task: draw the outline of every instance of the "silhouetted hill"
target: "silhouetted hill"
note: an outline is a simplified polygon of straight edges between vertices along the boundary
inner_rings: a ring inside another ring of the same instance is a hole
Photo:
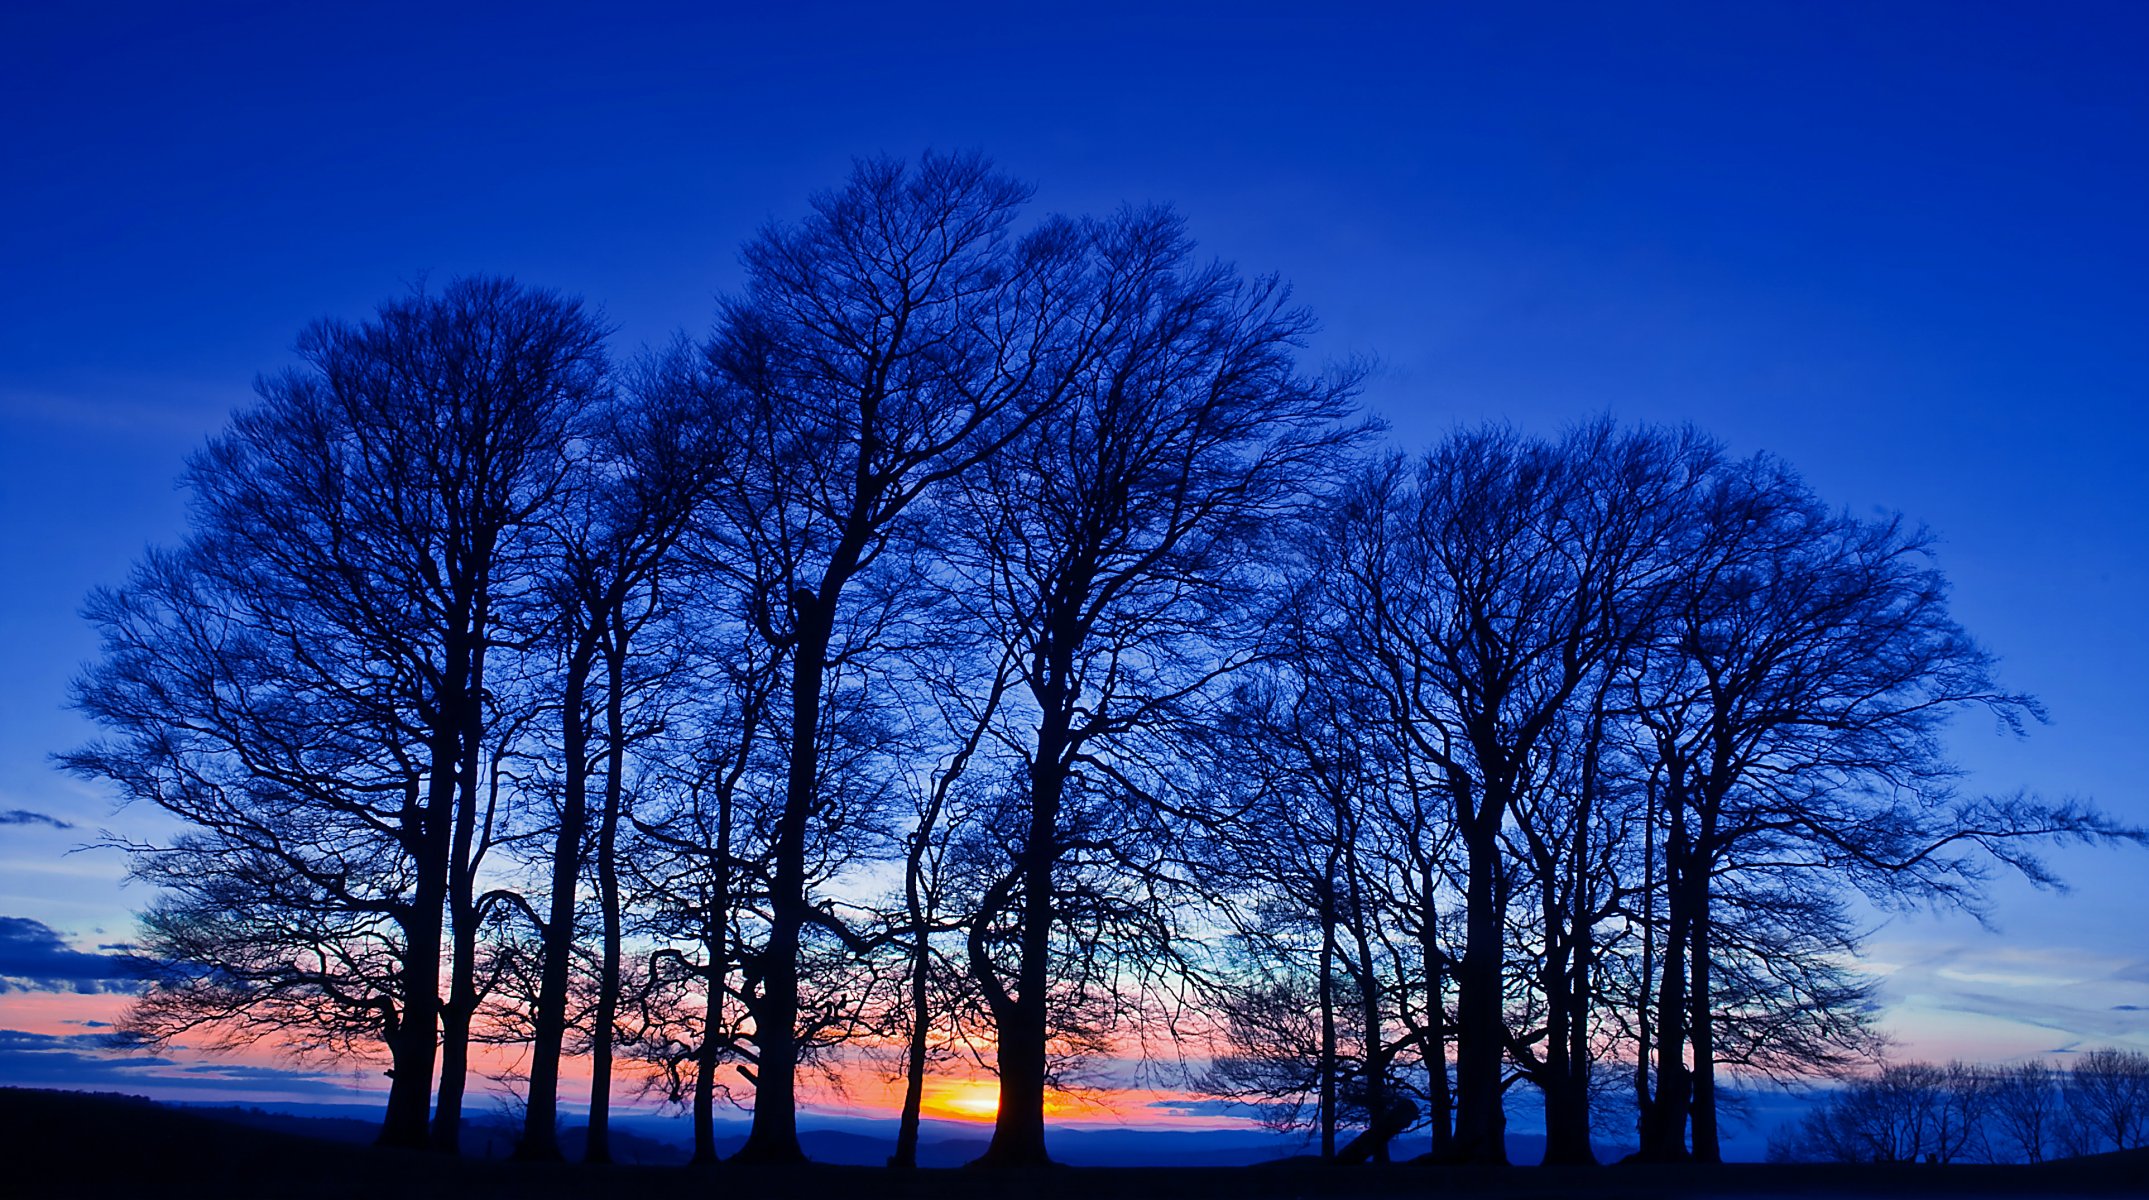
[[[177,1112],[273,1132],[357,1146],[370,1146],[380,1132],[379,1116],[370,1117],[326,1115],[268,1109],[254,1106],[185,1104],[168,1106]]]
[[[122,1096],[0,1088],[0,1195],[175,1200],[300,1196],[310,1200],[542,1200],[636,1198],[709,1188],[755,1200],[832,1200],[850,1196],[896,1200],[1169,1200],[1400,1197],[1485,1198],[1494,1196],[1713,1197],[1992,1197],[2143,1195],[2149,1153],[2134,1152],[2037,1167],[1851,1167],[1818,1165],[1630,1166],[1595,1168],[1344,1168],[1298,1163],[1261,1167],[1067,1167],[1025,1171],[924,1170],[901,1172],[866,1166],[820,1165],[791,1168],[721,1166],[699,1177],[680,1167],[537,1164],[381,1150],[349,1142],[349,1118],[295,1118],[249,1109],[187,1110]],[[860,1155],[879,1151],[878,1139],[846,1131],[816,1131],[818,1144]]]

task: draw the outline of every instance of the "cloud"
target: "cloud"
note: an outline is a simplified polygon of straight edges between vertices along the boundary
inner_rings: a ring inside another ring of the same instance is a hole
[[[222,423],[236,397],[229,387],[191,385],[165,402],[145,402],[114,397],[142,393],[143,389],[121,380],[102,388],[64,393],[10,389],[0,391],[0,398],[14,415],[54,427],[84,429],[134,435],[181,433],[195,440]]]
[[[2061,1046],[2137,1040],[2144,1035],[2140,983],[2149,982],[2149,960],[2071,944],[1946,944],[1883,942],[1872,947],[1885,978],[1885,996],[1891,1010],[1899,1005],[1917,1017],[1894,1011],[1886,1020],[1918,1053],[1993,1056],[1977,1043],[1993,1042],[2010,1047],[2005,1053],[2039,1054],[2056,1032]],[[1950,1024],[1929,1019],[1953,1014],[1968,1019]],[[1967,1036],[1972,1044],[1951,1042]]]
[[[0,994],[12,990],[88,993],[138,991],[148,963],[138,956],[127,953],[93,953],[71,949],[58,932],[35,920],[17,917],[0,917]]]
[[[114,1035],[106,1033],[72,1034],[50,1034],[10,1029],[0,1029],[0,1056],[26,1052],[101,1050],[120,1048],[124,1043]],[[154,1065],[171,1065],[172,1060],[161,1058],[134,1058],[133,1062]]]
[[[1166,1115],[1188,1116],[1253,1117],[1268,1109],[1289,1107],[1271,1102],[1216,1098],[1185,1097],[1149,1101],[1144,1107]]]
[[[0,811],[0,826],[11,825],[27,825],[40,824],[63,830],[76,828],[73,823],[44,813],[23,809]]]
[[[115,1052],[125,1044],[111,1035],[102,1033],[55,1035],[0,1028],[0,1084],[31,1087],[45,1086],[96,1090],[119,1089],[174,1098],[202,1099],[234,1093],[278,1094],[294,1098],[352,1098],[352,1086],[344,1080],[304,1071],[251,1064],[212,1061],[185,1063],[160,1055]]]
[[[2149,961],[2133,961],[2115,970],[2112,977],[2117,980],[2132,982],[2149,982]]]

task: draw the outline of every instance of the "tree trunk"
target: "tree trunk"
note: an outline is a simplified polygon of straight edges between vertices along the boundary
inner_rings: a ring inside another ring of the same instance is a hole
[[[808,903],[805,893],[805,842],[808,823],[816,804],[820,697],[832,624],[833,587],[824,584],[827,602],[801,589],[791,597],[798,616],[791,685],[792,716],[785,798],[771,849],[774,861],[768,944],[760,957],[763,988],[752,1006],[756,1045],[755,1094],[750,1135],[733,1160],[751,1163],[789,1163],[806,1161],[797,1137],[795,1077],[797,1058],[796,1030],[799,998],[799,952]]]
[[[1066,780],[1065,759],[1069,713],[1059,703],[1046,706],[1030,774],[1031,820],[1021,852],[1022,908],[1016,993],[994,1009],[1000,1087],[994,1134],[985,1152],[973,1166],[1036,1166],[1050,1164],[1044,1137],[1044,1106],[1047,1065],[1048,1002],[1054,883],[1059,813]]]
[[[586,686],[595,651],[594,625],[579,638],[569,661],[562,697],[562,733],[565,758],[561,815],[552,855],[548,915],[542,934],[543,956],[532,1044],[532,1060],[523,1134],[515,1153],[517,1158],[545,1161],[559,1160],[557,1093],[561,1053],[564,1041],[575,926],[575,911],[583,839],[586,831],[589,764]]]
[[[1654,1098],[1645,1115],[1641,1156],[1654,1161],[1681,1161],[1687,1159],[1686,1127],[1691,1081],[1685,1064],[1687,1003],[1685,951],[1690,942],[1691,906],[1686,878],[1688,850],[1683,800],[1675,794],[1670,807],[1671,826],[1665,844],[1667,915],[1668,922],[1657,1006],[1656,1081]]]
[[[1548,949],[1539,984],[1546,994],[1549,1022],[1543,1066],[1538,1082],[1543,1093],[1546,1145],[1542,1162],[1546,1165],[1570,1165],[1595,1163],[1589,1140],[1587,1091],[1578,1086],[1572,1052],[1571,1032],[1575,1019],[1571,989],[1571,942],[1554,926],[1548,929]],[[1545,904],[1547,921],[1559,920],[1556,900]]]
[[[429,1144],[429,1124],[441,1005],[439,993],[443,931],[460,737],[452,715],[460,712],[464,676],[458,640],[450,639],[447,656],[450,667],[429,752],[429,768],[424,806],[415,813],[415,885],[403,964],[404,1004],[392,1057],[391,1087],[378,1143],[386,1146],[423,1147]]]
[[[1597,1162],[1590,1139],[1593,1080],[1589,1044],[1589,1017],[1594,1004],[1593,986],[1594,938],[1590,918],[1582,909],[1587,903],[1586,894],[1578,894],[1574,926],[1575,945],[1572,970],[1574,982],[1570,993],[1573,1016],[1568,1029],[1569,1038],[1568,1061],[1574,1074],[1577,1111],[1573,1118],[1581,1132],[1582,1144],[1587,1152],[1586,1162]]]
[[[1644,826],[1645,836],[1643,875],[1639,986],[1637,992],[1637,1040],[1633,1084],[1637,1115],[1636,1137],[1646,1151],[1653,1102],[1650,1073],[1651,1025],[1650,989],[1654,979],[1655,961],[1655,922],[1654,899],[1655,843],[1657,811],[1654,781],[1649,786]]]
[[[392,1039],[389,1097],[377,1143],[384,1146],[422,1147],[428,1144],[439,1007],[438,990],[441,941],[440,922],[444,903],[445,879],[433,883],[433,872],[422,873],[414,893],[412,916],[405,925],[406,947],[402,969],[405,1002]]]
[[[432,1148],[451,1155],[459,1152],[463,1099],[467,1083],[469,1039],[476,1002],[474,975],[476,931],[464,927],[472,916],[467,910],[460,912],[451,932],[450,959],[450,998],[441,1011],[441,1056],[438,1093],[431,1132]]]
[[[1505,1118],[1503,1103],[1504,1018],[1502,1008],[1503,925],[1496,880],[1501,864],[1497,836],[1500,814],[1488,799],[1474,817],[1459,823],[1467,854],[1467,886],[1464,953],[1457,971],[1458,990],[1456,1155],[1460,1162],[1506,1165]]]
[[[931,1026],[932,926],[938,912],[929,878],[937,870],[937,863],[930,866],[934,834],[946,798],[985,735],[1005,689],[1009,660],[1004,657],[996,674],[986,704],[963,745],[932,785],[907,849],[905,865],[905,905],[913,936],[909,981],[912,1018],[907,1047],[904,1100],[899,1126],[896,1151],[889,1161],[891,1167],[915,1169]]]
[[[1551,880],[1564,879],[1568,890],[1563,903],[1556,887],[1546,887],[1544,909],[1548,941],[1558,948],[1548,956],[1544,984],[1551,1015],[1545,1067],[1555,1084],[1545,1092],[1547,1142],[1544,1164],[1593,1165],[1597,1161],[1591,1141],[1589,1047],[1591,922],[1588,865],[1598,746],[1602,734],[1601,719],[1593,723],[1584,755],[1579,803],[1573,815],[1574,833],[1560,853],[1553,855]]]
[[[1711,881],[1707,865],[1708,848],[1713,840],[1714,811],[1703,814],[1702,844],[1692,868],[1693,909],[1691,930],[1692,946],[1689,963],[1692,982],[1690,989],[1690,1038],[1693,1052],[1691,1109],[1692,1115],[1692,1154],[1695,1160],[1708,1163],[1721,1163],[1720,1136],[1716,1101],[1711,976]]]
[[[1384,1164],[1390,1161],[1389,1144],[1392,1138],[1378,1135],[1383,1123],[1388,1119],[1389,1103],[1386,1086],[1387,1052],[1383,1042],[1380,1005],[1381,995],[1375,973],[1371,945],[1366,929],[1365,908],[1357,883],[1359,876],[1355,857],[1346,847],[1346,867],[1351,874],[1353,897],[1353,919],[1351,927],[1358,956],[1362,1034],[1362,1061],[1367,1128],[1375,1135],[1370,1153],[1373,1161]]]
[[[915,1168],[922,1109],[922,1088],[925,1075],[930,1024],[928,1008],[930,949],[926,933],[920,924],[915,935],[917,939],[910,968],[909,986],[912,1018],[906,1050],[905,1091],[895,1152],[889,1161],[891,1168]],[[912,915],[917,920],[915,902]]]
[[[459,1151],[463,1098],[467,1082],[469,1034],[479,998],[475,979],[479,916],[475,894],[475,876],[481,851],[475,848],[478,809],[477,776],[485,726],[484,701],[485,629],[489,627],[488,606],[481,593],[473,602],[467,686],[461,689],[456,711],[460,729],[460,751],[456,760],[456,804],[448,863],[447,907],[450,920],[450,995],[441,1012],[442,1049],[439,1089],[431,1133],[433,1148],[453,1155]]]
[[[949,773],[936,782],[908,846],[905,867],[905,903],[914,938],[908,979],[911,1016],[905,1064],[905,1090],[895,1153],[888,1163],[890,1167],[915,1168],[922,1110],[922,1093],[931,1028],[930,997],[931,948],[929,923],[933,915],[926,894],[926,862],[943,795],[950,780],[962,770],[968,754],[967,748],[950,766]]]
[[[1447,1058],[1444,969],[1437,938],[1437,913],[1428,875],[1428,888],[1421,920],[1421,950],[1426,976],[1428,1026],[1423,1054],[1428,1074],[1429,1119],[1432,1154],[1436,1160],[1447,1161],[1454,1153],[1453,1110]]]
[[[718,1160],[713,1129],[713,1104],[715,1075],[722,1046],[720,1035],[726,1027],[728,977],[734,961],[729,929],[730,905],[729,871],[734,777],[719,784],[717,833],[713,850],[714,870],[703,927],[703,939],[707,961],[705,1013],[702,1045],[698,1050],[694,1116],[694,1165],[712,1165]]]
[[[441,1011],[441,1065],[431,1136],[433,1148],[453,1155],[459,1151],[463,1099],[467,1080],[470,1030],[478,1000],[475,977],[478,915],[474,894],[474,868],[470,861],[476,803],[469,780],[466,776],[455,821],[454,847],[451,856],[448,894],[449,930],[449,996]]]
[[[914,834],[906,864],[906,902],[915,937],[909,975],[911,1022],[906,1050],[904,1099],[900,1118],[896,1150],[888,1164],[894,1168],[916,1168],[922,1109],[922,1093],[931,1028],[930,997],[931,946],[922,875],[932,826],[938,807],[936,794]]]
[[[624,763],[627,737],[624,727],[624,676],[628,636],[626,628],[615,620],[606,649],[608,750],[603,807],[599,823],[596,862],[602,922],[602,938],[598,1001],[592,1020],[592,1080],[584,1162],[609,1164],[609,1107],[614,1050],[614,1026],[620,994],[623,926],[616,846],[618,825],[624,804]]]
[[[1318,959],[1317,991],[1321,1029],[1318,1066],[1319,1089],[1320,1156],[1325,1160],[1333,1160],[1337,1150],[1338,1105],[1337,1034],[1334,987],[1335,921],[1333,898],[1333,856],[1321,885],[1320,916],[1322,937]]]
[[[695,1057],[696,1076],[692,1104],[693,1150],[689,1166],[711,1166],[718,1161],[713,1129],[714,1079],[717,1066],[719,1043],[716,1031],[720,1026],[723,1007],[720,981],[715,978],[716,967],[712,963],[706,1000],[703,1038]]]
[[[722,1047],[721,1034],[726,1027],[727,985],[733,959],[729,931],[730,900],[729,881],[732,799],[731,782],[719,784],[717,833],[712,851],[714,867],[702,932],[706,962],[705,975],[706,995],[702,1042],[697,1051],[693,1119],[694,1153],[689,1165],[708,1166],[718,1161],[713,1128],[715,1077]]]

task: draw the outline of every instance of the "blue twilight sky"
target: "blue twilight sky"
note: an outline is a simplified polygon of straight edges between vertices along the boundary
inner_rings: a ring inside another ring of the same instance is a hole
[[[1096,212],[1127,200],[1176,203],[1205,247],[1251,271],[1279,271],[1325,322],[1319,352],[1379,356],[1368,399],[1407,446],[1488,417],[1543,431],[1594,413],[1700,423],[1741,451],[1777,451],[1843,506],[1906,512],[1938,530],[1962,620],[2002,656],[2006,680],[2047,700],[2054,724],[2017,743],[1970,726],[1958,738],[1970,788],[2083,795],[2149,823],[2143,685],[2149,666],[2149,5],[2134,3],[1353,4],[1162,3],[1062,5],[45,4],[0,9],[0,831],[0,918],[1,1005],[96,990],[10,968],[8,955],[90,954],[125,937],[130,906],[112,855],[61,855],[99,828],[140,825],[45,760],[88,732],[62,705],[67,677],[95,646],[75,612],[85,592],[182,528],[179,465],[317,315],[357,316],[418,278],[485,270],[582,293],[610,314],[623,350],[707,325],[716,295],[738,283],[735,246],[766,218],[794,216],[860,154],[977,147],[1038,187],[1038,208]],[[2067,853],[2076,890],[2059,898],[2003,886],[1996,933],[1959,918],[1898,918],[1876,929],[1871,965],[1889,974],[1890,1023],[1911,1051],[2004,1057],[2116,1040],[2149,1045],[2149,937],[2139,931],[2149,854]]]

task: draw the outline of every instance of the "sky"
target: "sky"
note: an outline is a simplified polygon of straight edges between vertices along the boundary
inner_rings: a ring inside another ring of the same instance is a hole
[[[1829,500],[1860,513],[1901,512],[1935,531],[1958,618],[2000,657],[2004,683],[2043,698],[2053,720],[2019,741],[1973,721],[1953,734],[1967,791],[2080,797],[2149,825],[2149,738],[2142,734],[2149,649],[2149,6],[2130,3],[1271,4],[1233,3],[643,5],[125,4],[0,6],[0,725],[0,1082],[100,1081],[111,1072],[246,1096],[355,1085],[253,1058],[94,1065],[86,1043],[125,1001],[113,988],[141,889],[123,887],[121,858],[77,846],[155,822],[52,770],[48,756],[92,734],[64,705],[68,679],[96,650],[80,602],[185,527],[179,468],[319,316],[358,317],[419,281],[487,271],[580,294],[604,310],[622,353],[708,328],[717,297],[741,283],[735,247],[765,221],[795,218],[859,156],[973,148],[1034,185],[1040,213],[1170,202],[1208,253],[1288,280],[1323,323],[1313,354],[1378,362],[1364,397],[1405,449],[1482,420],[1546,432],[1591,415],[1698,424],[1739,452],[1782,455]],[[2002,882],[1987,926],[1959,914],[1874,914],[1867,966],[1885,979],[1886,1022],[1905,1056],[2013,1058],[2115,1043],[2149,1049],[2149,939],[2138,920],[2149,852],[2081,849],[2054,856],[2073,888],[2060,896]]]

